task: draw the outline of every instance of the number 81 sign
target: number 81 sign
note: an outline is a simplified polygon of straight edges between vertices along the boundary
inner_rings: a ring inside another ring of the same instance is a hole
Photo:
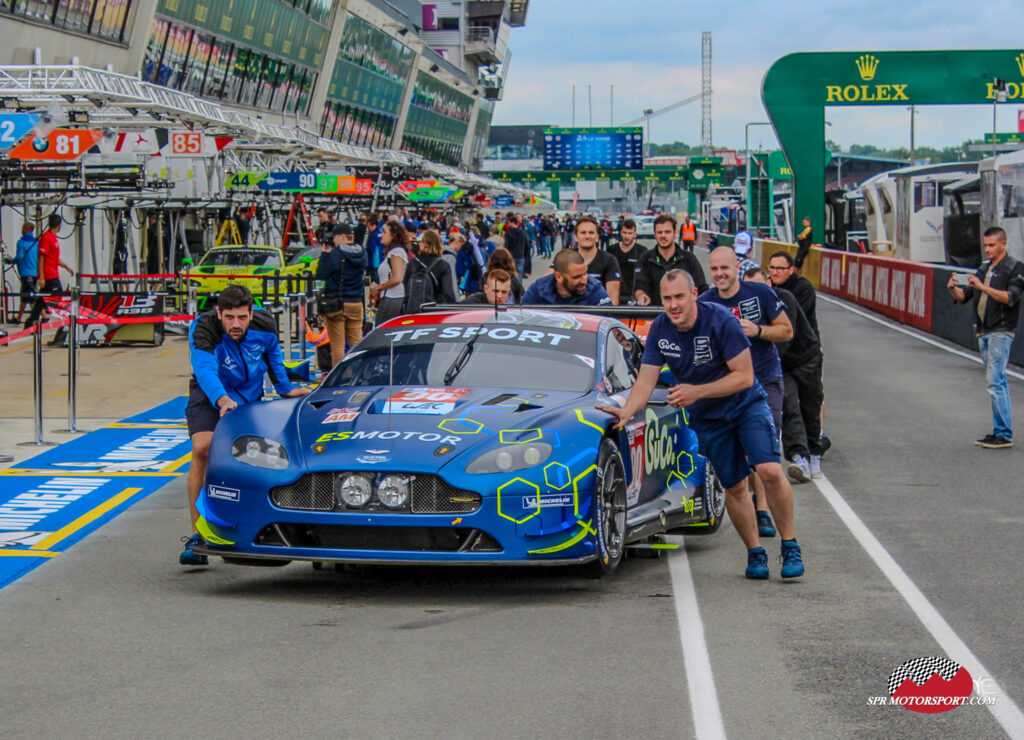
[[[77,159],[87,151],[102,138],[102,131],[90,129],[54,129],[45,137],[31,137],[12,149],[9,155],[9,159],[30,160],[54,160],[67,161]]]

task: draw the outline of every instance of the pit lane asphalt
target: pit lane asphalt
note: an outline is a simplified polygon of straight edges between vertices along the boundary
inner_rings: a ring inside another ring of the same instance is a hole
[[[422,737],[691,737],[694,731],[667,560],[627,560],[613,578],[595,581],[559,570],[371,569],[314,572],[307,563],[262,570],[215,564],[205,569],[183,569],[176,562],[185,514],[184,481],[179,478],[56,559],[0,592],[4,645],[0,684],[8,736],[159,737],[214,733],[251,736]],[[1020,449],[988,452],[970,443],[987,432],[990,420],[981,367],[823,302],[818,305],[826,349],[827,430],[836,445],[825,459],[825,474],[1018,705],[1024,702],[1020,552],[1024,459]],[[728,523],[716,537],[686,540],[726,733],[732,737],[999,737],[1004,734],[985,707],[965,706],[937,716],[866,704],[869,697],[884,696],[890,672],[910,658],[944,654],[898,592],[889,584],[813,485],[796,485],[798,533],[809,569],[803,580],[784,584],[777,579],[777,540],[767,540],[773,577],[768,583],[744,580],[742,547]],[[1011,380],[1016,418],[1024,418],[1024,385]]]

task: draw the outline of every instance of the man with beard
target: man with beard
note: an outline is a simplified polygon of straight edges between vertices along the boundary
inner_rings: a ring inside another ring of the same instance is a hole
[[[611,300],[601,283],[596,277],[588,274],[586,264],[582,256],[576,250],[562,249],[555,257],[553,262],[554,272],[537,279],[530,285],[522,299],[523,305],[611,305]]]
[[[205,472],[214,430],[220,418],[241,405],[259,401],[263,394],[263,376],[268,373],[278,393],[284,398],[308,395],[309,389],[293,386],[287,376],[274,318],[268,311],[253,311],[253,297],[245,286],[230,284],[219,294],[217,307],[198,316],[192,323],[189,333],[190,359],[193,373],[190,382],[186,416],[192,447],[192,457],[187,479],[188,500],[193,534],[183,539],[185,546],[179,558],[181,565],[206,565],[207,556],[194,552],[193,548],[205,544],[203,536],[198,532],[196,502],[205,481]]]
[[[634,297],[639,306],[660,305],[660,281],[667,272],[676,269],[684,270],[691,276],[699,293],[705,292],[708,287],[703,271],[693,252],[686,252],[676,244],[677,223],[672,215],[662,213],[655,220],[654,229],[657,246],[640,257],[637,265]]]

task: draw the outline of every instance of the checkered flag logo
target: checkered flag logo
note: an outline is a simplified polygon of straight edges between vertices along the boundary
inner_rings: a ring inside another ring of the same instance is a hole
[[[920,686],[926,683],[936,672],[946,681],[951,681],[961,667],[957,662],[948,659],[935,657],[921,657],[904,663],[897,668],[891,675],[888,681],[888,693],[893,696],[906,679],[910,678],[916,686]]]

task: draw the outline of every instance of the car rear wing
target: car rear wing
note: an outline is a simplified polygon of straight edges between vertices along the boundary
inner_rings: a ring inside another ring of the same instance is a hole
[[[422,312],[447,312],[477,310],[492,308],[500,312],[523,309],[595,315],[613,318],[626,322],[633,320],[652,320],[665,311],[662,306],[586,306],[582,305],[564,306],[545,304],[503,304],[495,306],[491,304],[440,304],[424,303],[421,308]]]

